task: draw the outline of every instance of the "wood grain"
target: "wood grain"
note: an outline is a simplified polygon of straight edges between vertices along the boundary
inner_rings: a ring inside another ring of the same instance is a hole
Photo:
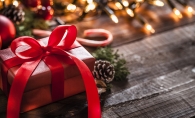
[[[152,35],[147,35],[141,31],[140,26],[132,19],[125,19],[125,16],[120,16],[120,24],[113,24],[107,16],[102,16],[101,18],[88,22],[80,22],[76,24],[79,29],[79,35],[81,36],[83,30],[90,28],[103,28],[111,31],[114,35],[114,41],[111,45],[115,51],[117,48],[127,61],[127,65],[126,65],[131,73],[125,81],[117,81],[112,83],[111,93],[101,95],[102,117],[105,118],[166,118],[174,117],[183,118],[187,118],[195,116],[195,53],[195,17],[189,18],[186,16],[178,22],[174,21],[170,14],[170,10],[166,6],[162,8],[158,8],[153,6],[144,5],[142,10],[147,9],[141,14],[146,17],[156,29],[156,33]],[[34,110],[21,114],[21,118],[87,118],[87,106],[85,92],[62,100],[45,106],[44,106]],[[5,118],[7,99],[0,89],[0,117]],[[191,5],[195,8],[195,1],[189,0]]]
[[[195,55],[192,53],[195,51],[194,42],[195,37],[194,30],[195,23],[189,25],[174,29],[174,30],[161,33],[161,34],[149,37],[137,42],[117,47],[116,49],[119,49],[119,52],[124,53],[125,57],[128,61],[128,65],[129,69],[132,74],[128,78],[127,82],[124,83],[123,87],[119,86],[116,82],[115,84],[118,88],[113,87],[112,94],[108,95],[104,105],[104,118],[115,117],[132,117],[190,117],[194,115],[195,111],[194,106],[195,100],[190,97],[195,95],[194,91],[195,83],[194,79],[195,75],[194,71],[195,69]],[[134,47],[139,45],[143,45],[144,49],[136,48]],[[128,51],[128,53],[124,52]]]

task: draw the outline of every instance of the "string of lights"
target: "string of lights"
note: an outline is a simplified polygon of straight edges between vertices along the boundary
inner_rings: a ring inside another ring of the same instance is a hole
[[[152,5],[159,6],[157,7],[162,7],[166,4],[167,5],[171,8],[173,13],[179,18],[183,18],[183,16],[182,14],[177,8],[174,4],[172,0],[130,0],[132,1],[124,0],[116,0],[106,1],[106,3],[102,3],[102,0],[87,0],[86,3],[85,9],[82,13],[82,17],[83,19],[86,15],[88,13],[91,11],[96,10],[98,7],[108,15],[114,23],[118,23],[119,21],[117,15],[116,15],[114,10],[107,4],[110,3],[114,3],[114,4],[118,11],[119,10],[123,10],[127,13],[129,17],[135,18],[142,26],[152,33],[156,32],[155,31],[151,25],[144,19],[139,14],[139,12],[137,12],[137,8],[138,9],[145,3]],[[177,0],[174,2],[176,2],[184,7],[188,13],[195,14],[194,10],[188,3],[188,1],[184,0]],[[75,8],[77,7],[74,1],[70,4],[74,4],[74,7],[71,8],[77,9]],[[68,7],[67,8],[68,10]]]
[[[186,12],[190,14],[195,15],[195,12],[193,8],[189,5],[188,0],[143,0],[74,0],[71,2],[69,2],[61,0],[60,3],[60,4],[64,4],[66,2],[63,12],[75,13],[77,8],[80,8],[80,15],[79,15],[77,20],[83,20],[86,16],[92,12],[96,12],[98,11],[105,12],[110,18],[114,23],[116,23],[120,22],[118,17],[115,12],[116,11],[122,11],[126,12],[127,16],[137,20],[145,29],[152,33],[155,33],[155,31],[151,24],[139,13],[141,11],[137,10],[143,6],[143,4],[148,4],[160,7],[163,7],[164,5],[168,5],[172,11],[174,15],[180,19],[183,18],[182,12],[176,7],[178,6],[174,4],[176,3],[183,7]],[[12,3],[13,5],[18,6],[18,2],[17,0],[13,0]],[[2,6],[5,6],[5,0],[1,0],[1,2],[0,2]],[[112,6],[109,4],[112,3]],[[115,8],[111,7],[114,6]]]

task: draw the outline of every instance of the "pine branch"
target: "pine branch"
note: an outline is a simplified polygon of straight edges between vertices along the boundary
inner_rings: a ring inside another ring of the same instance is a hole
[[[126,64],[126,60],[121,58],[121,55],[118,54],[118,50],[114,52],[110,47],[105,47],[103,48],[99,48],[94,52],[91,54],[98,60],[106,60],[110,62],[114,67],[115,71],[115,75],[114,80],[123,80],[127,78],[127,77],[130,73],[128,69],[125,65]]]
[[[16,31],[16,35],[17,37],[22,36],[29,36],[33,37],[32,33],[32,29],[34,28],[38,29],[42,29],[44,30],[49,28],[49,27],[46,21],[45,20],[34,17],[36,15],[33,12],[27,9],[24,9],[25,15],[25,20],[19,24],[15,24]]]

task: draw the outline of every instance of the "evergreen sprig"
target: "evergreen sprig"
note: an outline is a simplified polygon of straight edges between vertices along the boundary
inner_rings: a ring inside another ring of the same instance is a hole
[[[43,19],[38,18],[34,17],[36,15],[33,12],[27,9],[24,9],[25,15],[25,20],[19,24],[15,24],[16,31],[16,35],[17,37],[22,36],[33,36],[32,34],[32,30],[33,28],[46,30],[46,29],[50,28],[49,27],[47,23],[48,22]]]
[[[120,57],[123,55],[118,54],[118,50],[116,51],[115,51],[109,47],[102,47],[100,48],[99,48],[94,52],[91,54],[98,60],[106,60],[110,62],[114,67],[115,71],[115,75],[114,80],[123,80],[127,78],[127,77],[130,73],[128,69],[125,65],[126,64],[126,60],[123,58]]]

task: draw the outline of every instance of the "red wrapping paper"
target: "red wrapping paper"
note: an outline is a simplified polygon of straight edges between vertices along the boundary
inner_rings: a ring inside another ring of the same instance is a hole
[[[49,38],[48,45],[45,46],[41,44],[41,45],[33,39],[29,37],[22,37],[17,39],[12,42],[11,48],[12,52],[8,49],[0,51],[1,63],[3,67],[4,72],[8,72],[7,80],[11,86],[8,101],[7,118],[19,118],[19,111],[27,111],[38,107],[52,102],[78,93],[86,90],[89,109],[88,114],[90,118],[98,118],[101,116],[100,111],[99,100],[96,87],[92,76],[90,72],[87,68],[86,64],[92,69],[95,60],[83,47],[79,46],[77,42],[73,43],[76,37],[76,31],[74,26],[58,26],[54,31]],[[5,74],[1,73],[4,81],[0,83],[1,87],[6,93],[5,85],[10,86],[5,83]],[[26,52],[23,48],[18,50],[17,52],[18,46],[30,45],[30,48],[26,47],[27,48]],[[66,40],[60,42],[65,30],[69,31],[65,38]],[[14,67],[12,66],[22,64],[21,67],[19,66]],[[13,53],[17,54],[17,58],[15,58]],[[43,42],[48,39],[42,39]],[[61,50],[65,48],[65,51]],[[17,107],[13,107],[13,105]]]
[[[24,93],[22,100],[21,108],[21,112],[25,112],[31,110],[32,110],[39,107],[52,103],[54,101],[52,101],[50,85],[45,85],[47,86],[43,86],[36,89],[25,92]],[[85,91],[85,89],[81,76],[76,76],[65,80],[64,83],[64,98],[75,95],[76,94],[80,93],[84,91]],[[0,79],[0,87],[2,90],[2,82]],[[73,85],[75,86],[72,86]]]
[[[21,108],[21,112],[25,112],[53,102],[51,97],[51,93],[50,89],[51,85],[51,72],[45,63],[42,61],[38,66],[30,78],[25,89],[25,94],[24,92]],[[64,72],[66,72],[64,79],[64,98],[80,93],[85,91],[85,88],[83,84],[82,78],[76,65],[69,62],[69,64],[66,62],[63,63],[64,68]],[[92,57],[90,53],[86,51],[83,47],[80,46],[70,50],[68,51],[70,52],[85,62],[85,63],[89,68],[92,72],[94,65],[95,61],[94,57]],[[9,48],[4,50],[0,50],[0,61],[2,65],[4,63],[2,62],[15,56]],[[8,72],[8,80],[10,84],[10,86],[13,81],[13,79],[19,67],[20,66],[18,66],[11,68]],[[2,79],[0,75],[0,81],[1,83],[0,86],[2,90]],[[40,40],[44,42],[44,41],[48,40],[48,38],[44,38]]]
[[[41,61],[38,66],[33,73],[29,80],[25,89],[25,91],[29,91],[35,89],[51,84],[51,72],[46,64],[42,61]],[[84,48],[80,45],[77,44],[78,47],[71,49],[67,52],[69,52],[74,55],[78,58],[82,60],[89,68],[92,72],[94,66],[95,60],[93,56]],[[62,62],[64,68],[64,72],[66,73],[64,78],[67,79],[80,75],[80,73],[77,66],[73,63],[72,63],[70,59],[66,58],[64,62]],[[0,50],[0,61],[2,65],[4,61],[14,57],[16,56],[11,52],[10,48],[4,50]],[[10,69],[9,68],[8,75],[8,80],[10,84],[11,84],[17,71],[20,66],[17,66]],[[48,41],[48,38],[44,38],[39,41],[44,42]]]

